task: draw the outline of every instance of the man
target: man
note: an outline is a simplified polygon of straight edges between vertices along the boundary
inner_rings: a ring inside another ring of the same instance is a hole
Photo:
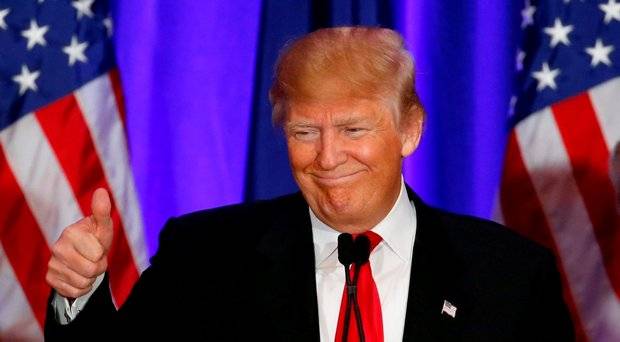
[[[268,201],[218,208],[171,219],[161,233],[159,249],[123,307],[117,312],[113,306],[104,272],[111,238],[110,202],[104,190],[97,190],[93,196],[92,216],[66,228],[54,248],[46,279],[54,289],[46,325],[46,336],[61,339],[123,336],[189,336],[215,340],[313,341],[356,340],[363,334],[368,341],[421,341],[452,340],[492,341],[573,340],[571,322],[562,300],[559,277],[551,254],[499,225],[483,220],[450,214],[427,206],[402,182],[402,160],[416,150],[422,131],[424,112],[414,89],[413,64],[397,32],[375,28],[337,28],[319,30],[292,43],[281,55],[270,94],[274,123],[283,129],[287,142],[292,172],[302,192]],[[357,261],[350,272],[357,285],[357,298],[345,289],[345,271],[338,261],[338,238],[341,233],[352,233],[358,242],[370,238],[370,262]]]

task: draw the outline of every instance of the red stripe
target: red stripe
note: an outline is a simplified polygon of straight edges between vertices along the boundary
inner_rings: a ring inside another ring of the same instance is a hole
[[[508,141],[500,190],[500,200],[503,216],[507,226],[527,237],[552,250],[559,261],[559,256],[550,227],[530,176],[524,163],[514,129]],[[577,309],[571,294],[565,271],[560,263],[556,263],[561,274],[564,300],[567,304],[574,322],[576,336],[578,341],[588,341]]]
[[[586,208],[603,257],[603,262],[615,293],[620,297],[620,221],[616,208],[616,194],[609,175],[610,155],[592,104],[587,93],[583,93],[556,103],[551,107],[570,160],[574,176]]]
[[[118,108],[120,117],[124,127],[126,127],[126,113],[122,88],[122,84],[119,73],[117,69],[112,69],[109,73],[109,77],[111,82],[115,98],[117,107]]]
[[[510,135],[506,151],[505,162],[502,178],[500,194],[500,198],[504,219],[508,227],[514,228],[520,233],[544,246],[550,248],[554,248],[554,241],[546,218],[529,174],[524,164],[516,138],[516,134],[514,130]]]
[[[8,164],[3,148],[0,148],[0,192],[2,196],[2,205],[0,205],[0,240],[10,263],[14,270],[16,277],[22,288],[38,323],[43,329],[48,298],[51,288],[46,284],[45,277],[48,262],[51,256],[49,248],[39,227]]]
[[[83,213],[90,213],[91,198],[93,190],[99,187],[105,187],[111,194],[110,189],[88,128],[75,97],[71,94],[36,112],[36,116],[58,159],[72,188],[81,209]],[[114,227],[114,239],[108,256],[111,287],[117,306],[123,305],[134,283],[138,277],[138,273],[118,211],[113,209],[112,216]]]

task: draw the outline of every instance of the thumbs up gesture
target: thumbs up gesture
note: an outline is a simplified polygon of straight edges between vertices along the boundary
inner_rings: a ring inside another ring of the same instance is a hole
[[[64,229],[60,237],[52,247],[52,256],[48,264],[46,279],[47,283],[63,296],[70,298],[76,298],[88,293],[97,277],[107,270],[107,255],[113,239],[113,225],[111,215],[111,204],[109,194],[105,189],[99,188],[93,194],[91,207],[92,215],[84,218]]]

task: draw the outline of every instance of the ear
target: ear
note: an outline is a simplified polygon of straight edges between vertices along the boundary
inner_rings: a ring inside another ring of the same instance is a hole
[[[401,156],[404,158],[412,154],[417,148],[419,144],[423,129],[424,115],[423,110],[417,106],[413,106],[405,119],[404,117],[400,123],[401,145]]]

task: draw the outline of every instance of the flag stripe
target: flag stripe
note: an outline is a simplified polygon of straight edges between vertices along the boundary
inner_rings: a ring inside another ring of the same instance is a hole
[[[36,112],[39,122],[58,158],[81,208],[83,216],[90,215],[91,198],[93,190],[99,187],[103,187],[109,190],[98,156],[96,152],[87,127],[74,96],[70,94]],[[117,210],[113,210],[112,217],[114,228],[114,238],[109,255],[109,265],[110,279],[113,295],[117,303],[122,304],[129,293],[132,285],[138,276],[137,270],[127,242],[123,227]]]
[[[510,135],[506,150],[505,163],[502,179],[502,183],[500,199],[504,217],[506,224],[510,227],[517,228],[520,233],[548,248],[553,248],[555,244],[551,235],[548,223],[542,210],[542,205],[539,200],[533,185],[529,174],[524,164],[514,130]],[[521,206],[515,206],[514,203],[519,203]]]
[[[81,209],[82,216],[90,215],[91,211],[90,204],[92,193],[96,187],[105,187],[105,179],[88,130],[85,124],[74,96],[70,94],[37,111],[36,116],[39,123],[57,157]]]
[[[620,142],[620,106],[619,102],[620,92],[620,76],[595,87],[589,91],[593,106],[602,130],[607,146],[608,151],[612,151],[615,145]]]
[[[0,282],[2,289],[0,293],[0,326],[1,337],[8,341],[21,339],[30,341],[37,340],[43,340],[42,330],[38,322],[35,317],[30,305],[17,278],[5,252],[0,244]]]
[[[620,295],[620,253],[615,253],[616,246],[620,246],[620,230],[618,226],[618,218],[615,201],[616,196],[609,174],[609,160],[610,154],[589,97],[587,93],[582,93],[573,97],[558,102],[551,107],[556,122],[571,163],[574,178],[581,194],[599,245],[610,282],[616,293]]]
[[[83,215],[77,204],[75,197],[58,161],[37,120],[33,114],[29,114],[1,132],[0,133],[0,141],[5,149],[6,157],[22,192],[43,234],[48,245],[52,245],[59,237],[65,227],[79,220]],[[54,201],[54,206],[49,205],[50,200]]]
[[[505,162],[500,191],[500,204],[505,224],[530,239],[554,251],[563,283],[563,297],[568,306],[573,318],[577,340],[586,340],[583,323],[571,292],[566,271],[557,257],[559,253],[548,222],[542,209],[542,205],[539,199],[529,174],[525,166],[517,140],[515,130],[510,135],[506,149]]]
[[[516,127],[517,139],[527,169],[553,234],[575,303],[584,322],[587,335],[591,340],[620,340],[620,304],[607,277],[601,254],[587,212],[572,174],[571,166],[551,111],[547,108],[531,115]]]
[[[123,93],[122,88],[122,84],[120,75],[117,68],[110,70],[109,75],[110,80],[113,90],[114,95],[116,102],[116,107],[118,110],[119,116],[123,124],[126,128],[126,113]]]
[[[7,257],[13,268],[15,275],[23,290],[39,325],[43,328],[45,317],[47,301],[50,290],[45,281],[46,266],[50,256],[50,252],[38,225],[29,208],[5,157],[4,149],[0,147],[0,189],[3,189],[3,196],[10,196],[13,200],[0,205],[0,241]]]
[[[132,172],[130,166],[129,158],[125,134],[118,109],[113,96],[101,96],[113,92],[110,79],[105,75],[86,84],[76,92],[76,98],[92,137],[96,151],[102,163],[104,173],[112,192],[112,196],[119,212],[134,259],[141,272],[148,264],[147,252],[143,235],[143,224]]]

